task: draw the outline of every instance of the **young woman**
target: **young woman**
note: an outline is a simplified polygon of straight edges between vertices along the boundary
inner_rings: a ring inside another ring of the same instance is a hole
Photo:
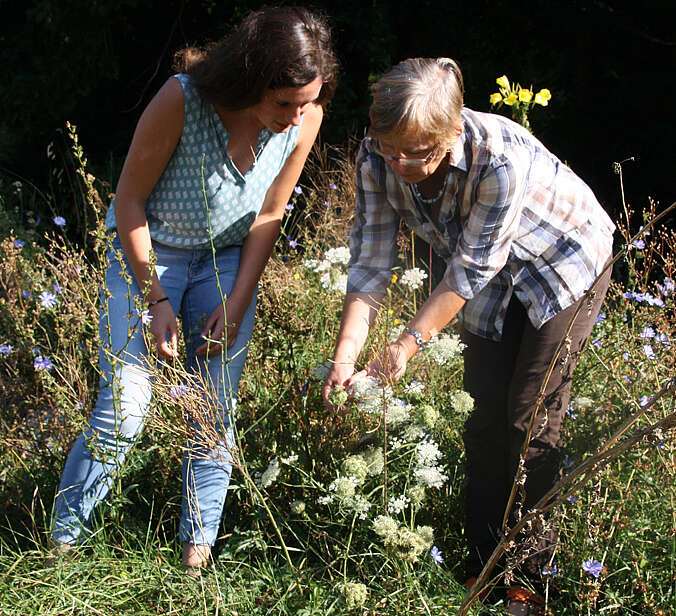
[[[188,49],[177,55],[178,73],[168,80],[149,104],[139,120],[106,221],[115,236],[109,259],[101,320],[100,391],[88,428],[76,441],[65,466],[53,513],[53,536],[60,549],[79,543],[86,536],[93,508],[106,496],[113,478],[131,444],[140,433],[151,396],[151,383],[146,368],[149,351],[170,359],[177,356],[177,316],[180,312],[187,351],[187,369],[199,376],[220,403],[216,429],[222,441],[215,446],[206,444],[197,425],[185,450],[183,462],[183,505],[179,531],[185,567],[200,567],[206,562],[217,535],[231,470],[232,419],[239,380],[253,328],[257,284],[277,238],[285,207],[318,133],[325,106],[335,91],[337,66],[326,23],[304,8],[266,8],[249,15],[230,35],[203,51]],[[156,349],[147,349],[143,335],[144,321]]]
[[[470,586],[500,538],[502,519],[532,411],[551,360],[579,303],[611,256],[614,226],[588,187],[526,130],[502,116],[475,112],[463,106],[463,78],[455,61],[444,59],[406,59],[373,85],[370,136],[363,140],[356,164],[357,211],[351,234],[348,289],[332,367],[324,389],[325,400],[332,387],[351,383],[357,359],[390,278],[400,220],[404,220],[448,264],[443,278],[400,336],[368,365],[367,372],[385,382],[401,378],[409,360],[421,346],[457,316],[465,345],[465,388],[475,400],[475,408],[467,422],[464,436],[467,458],[466,534],[470,548],[465,570]],[[525,510],[529,508],[551,488],[560,473],[561,423],[567,407],[575,363],[597,315],[609,281],[608,272],[576,320],[562,361],[548,381],[545,399],[528,452]],[[547,533],[522,540],[535,554],[524,562],[521,572],[537,588],[542,570],[552,556],[553,534]],[[544,614],[539,597],[523,588],[511,588],[507,597],[509,614]]]

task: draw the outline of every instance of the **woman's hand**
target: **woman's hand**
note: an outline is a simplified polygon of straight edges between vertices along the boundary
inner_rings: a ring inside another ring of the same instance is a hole
[[[354,363],[348,362],[334,362],[325,381],[322,392],[325,405],[332,406],[332,405],[329,401],[329,395],[334,388],[341,387],[346,388],[354,374]]]
[[[396,382],[405,374],[409,357],[412,355],[411,350],[399,341],[384,348],[370,363],[365,371],[367,375],[374,377],[382,384],[390,384]]]
[[[148,310],[150,316],[152,316],[152,320],[148,326],[148,330],[156,344],[158,356],[169,358],[173,358],[177,356],[177,321],[173,309],[168,301],[164,301],[151,306]],[[169,333],[169,340],[167,340],[167,333]]]
[[[219,304],[206,321],[205,325],[200,334],[201,338],[209,338],[196,349],[196,354],[212,356],[220,354],[222,350],[222,343],[226,338],[226,327],[227,329],[227,348],[231,348],[235,343],[241,323],[248,306],[235,300],[230,295],[225,302],[225,312],[223,304]]]

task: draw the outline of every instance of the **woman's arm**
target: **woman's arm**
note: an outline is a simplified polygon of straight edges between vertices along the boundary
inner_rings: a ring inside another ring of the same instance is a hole
[[[377,297],[364,293],[347,293],[344,302],[340,330],[337,338],[332,365],[323,388],[323,397],[327,404],[330,391],[337,386],[347,386],[354,373],[355,363],[363,347],[383,297]]]
[[[419,333],[423,341],[428,341],[456,317],[466,300],[456,293],[442,280],[409,323],[408,328]],[[397,341],[383,349],[379,354],[369,365],[365,372],[377,378],[384,383],[394,382],[400,379],[406,372],[407,363],[419,349],[416,338],[408,332],[402,332]]]
[[[231,294],[226,300],[225,315],[222,304],[213,312],[206,322],[201,334],[213,340],[219,340],[223,337],[226,321],[228,325],[227,338],[227,346],[231,347],[234,343],[244,314],[251,301],[257,284],[269,258],[278,235],[288,201],[301,173],[306,160],[318,133],[323,117],[322,106],[312,104],[305,113],[295,148],[286,161],[280,172],[268,190],[259,214],[253,223],[243,244],[239,269]],[[205,354],[209,348],[209,355],[221,353],[220,345],[206,342],[196,349],[196,353]]]
[[[115,199],[115,211],[117,231],[134,275],[145,298],[150,301],[162,298],[165,294],[150,260],[151,241],[145,211],[146,200],[162,174],[176,147],[183,129],[184,101],[182,88],[177,79],[171,78],[163,86],[144,111],[138,123],[118,182]],[[148,329],[156,342],[159,354],[166,357],[176,356],[177,322],[169,302],[162,302],[149,309],[154,317]],[[166,335],[169,331],[171,342],[167,344]]]

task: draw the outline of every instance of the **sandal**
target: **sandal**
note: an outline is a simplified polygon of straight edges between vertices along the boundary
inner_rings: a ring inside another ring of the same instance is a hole
[[[519,587],[512,587],[507,590],[506,613],[512,616],[546,616],[544,601],[534,593],[527,589]]]

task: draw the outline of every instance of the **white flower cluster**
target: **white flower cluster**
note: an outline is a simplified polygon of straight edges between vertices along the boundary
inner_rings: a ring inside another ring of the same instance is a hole
[[[411,290],[415,290],[419,288],[423,285],[424,280],[428,278],[428,274],[419,268],[415,267],[405,271],[402,275],[400,280],[401,284],[408,286]]]
[[[425,388],[424,384],[418,381],[413,381],[404,387],[404,393],[411,395],[418,395],[422,393]]]
[[[454,361],[460,354],[466,345],[462,343],[457,335],[450,336],[447,334],[442,334],[431,339],[426,346],[424,350],[425,355],[439,365],[448,365]]]
[[[373,520],[373,530],[383,541],[384,546],[397,558],[410,562],[416,562],[421,554],[431,547],[434,539],[432,527],[426,526],[419,526],[414,530],[399,525],[397,521],[388,516],[381,515]]]
[[[350,252],[348,247],[335,247],[325,251],[323,260],[308,259],[303,262],[306,268],[320,275],[320,282],[323,288],[332,292],[346,293],[347,285],[347,275],[345,270],[350,258]]]
[[[451,405],[455,412],[461,415],[467,415],[474,409],[474,400],[468,392],[464,391],[459,391],[451,395]]]
[[[428,437],[419,443],[416,449],[416,465],[413,472],[414,478],[417,483],[426,487],[441,488],[448,479],[448,477],[445,473],[445,468],[438,462],[442,456],[437,444],[431,437]]]
[[[403,494],[396,497],[390,497],[388,502],[387,507],[388,512],[395,515],[401,513],[410,503],[410,498]]]
[[[383,409],[388,405],[393,398],[393,392],[391,386],[381,386],[376,378],[370,376],[366,376],[356,380],[351,383],[350,388],[352,394],[355,399],[357,407],[365,413],[374,414],[381,413]]]
[[[355,610],[362,607],[365,603],[368,597],[368,588],[362,583],[348,582],[346,581],[339,584],[338,588],[342,596],[345,603],[345,607],[349,610]]]
[[[267,488],[275,482],[280,472],[280,460],[276,457],[271,460],[271,461],[265,471],[257,477],[256,483],[259,488]]]

